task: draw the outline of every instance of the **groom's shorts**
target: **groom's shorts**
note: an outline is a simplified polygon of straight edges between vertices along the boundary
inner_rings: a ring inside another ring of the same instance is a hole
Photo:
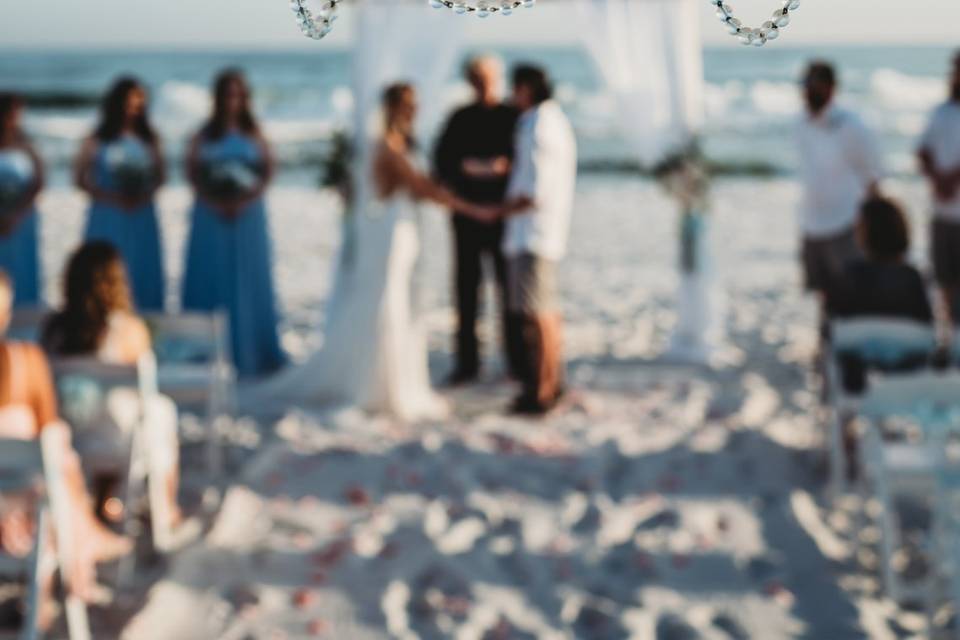
[[[513,313],[534,314],[553,312],[557,310],[556,273],[556,265],[554,261],[530,254],[507,257],[507,301],[509,310]]]
[[[849,264],[862,256],[854,229],[849,229],[834,236],[826,237],[804,237],[801,255],[806,289],[812,291],[825,292],[834,288],[844,276],[846,269]]]

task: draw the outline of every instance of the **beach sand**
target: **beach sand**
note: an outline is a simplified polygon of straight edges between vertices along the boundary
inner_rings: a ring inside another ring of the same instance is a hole
[[[349,412],[324,417],[292,413],[274,425],[239,423],[229,488],[206,536],[137,578],[137,605],[120,621],[101,617],[98,637],[159,640],[324,638],[591,639],[888,638],[921,637],[921,616],[897,609],[880,595],[869,544],[854,558],[853,511],[824,509],[824,456],[815,380],[810,372],[816,345],[814,303],[800,293],[793,212],[798,189],[791,180],[721,180],[715,187],[713,228],[718,280],[728,300],[729,351],[724,367],[708,369],[670,364],[659,357],[674,322],[676,217],[672,204],[650,182],[600,175],[581,178],[570,256],[561,268],[571,395],[565,405],[541,423],[502,416],[512,391],[495,363],[476,387],[448,393],[458,412],[448,423],[411,426]],[[298,358],[315,347],[339,239],[339,214],[333,197],[297,187],[279,187],[270,198],[285,323],[284,344]],[[439,380],[450,365],[449,245],[441,213],[425,213],[425,283],[434,375]],[[80,234],[81,198],[69,190],[54,190],[43,196],[45,261],[50,275]],[[173,187],[162,195],[163,222],[172,278],[179,275],[189,195]],[[918,255],[922,255],[925,193],[918,182],[896,182],[892,188],[917,214]]]

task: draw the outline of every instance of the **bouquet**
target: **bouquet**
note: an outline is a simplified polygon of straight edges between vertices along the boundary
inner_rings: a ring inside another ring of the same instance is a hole
[[[343,200],[347,213],[351,211],[354,197],[353,172],[354,153],[352,142],[348,134],[343,131],[339,131],[332,137],[330,151],[322,164],[322,173],[320,181],[320,187],[334,189]]]
[[[680,233],[680,265],[683,273],[697,273],[702,267],[702,256],[699,249],[704,231],[704,215],[707,211],[709,203],[710,173],[705,159],[696,141],[668,156],[653,168],[653,175],[667,194],[674,198],[681,206],[682,214]]]
[[[214,160],[201,165],[199,180],[202,192],[214,200],[222,202],[244,199],[253,195],[262,183],[265,171],[262,163],[256,163],[240,160]]]
[[[139,144],[124,143],[113,144],[107,151],[107,163],[116,189],[123,197],[136,200],[148,196],[156,185],[156,173],[152,159]]]

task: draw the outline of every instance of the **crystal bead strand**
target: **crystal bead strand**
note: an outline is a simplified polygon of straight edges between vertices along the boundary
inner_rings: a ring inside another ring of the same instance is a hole
[[[295,15],[295,19],[304,35],[317,41],[328,35],[337,16],[337,7],[344,0],[324,0],[316,12],[310,10],[307,6],[308,0],[290,0],[290,6]]]
[[[727,27],[731,35],[739,39],[742,44],[748,46],[762,46],[769,41],[777,39],[782,29],[789,25],[791,12],[796,11],[800,5],[800,0],[779,0],[780,8],[774,11],[771,19],[763,23],[760,27],[754,28],[744,26],[741,21],[735,17],[733,7],[724,0],[708,0],[711,6],[715,7],[717,16]]]
[[[473,2],[468,2],[464,0],[427,0],[432,7],[439,9],[447,8],[458,14],[474,14],[481,18],[485,18],[498,13],[505,16],[511,15],[514,10],[522,7],[531,8],[535,6],[537,0],[477,0]]]

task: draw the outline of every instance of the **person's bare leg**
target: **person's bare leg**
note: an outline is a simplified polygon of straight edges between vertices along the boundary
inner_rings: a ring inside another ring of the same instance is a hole
[[[78,526],[74,537],[78,542],[74,545],[78,548],[73,555],[77,557],[84,555],[78,547],[87,547],[90,553],[98,562],[117,558],[132,551],[133,541],[127,537],[116,534],[103,525],[94,515],[92,500],[87,490],[79,457],[69,444],[68,434],[59,440],[64,449],[61,454],[64,466],[63,470],[65,485],[68,492],[74,519]],[[87,574],[85,569],[81,572]]]
[[[954,308],[960,292],[956,286],[940,286],[940,295],[942,300],[944,317],[946,321],[947,326],[952,328],[956,320]]]
[[[171,527],[177,527],[182,523],[183,515],[178,503],[179,481],[179,466],[174,466],[169,472],[167,476],[167,485],[170,514],[171,514]]]
[[[561,375],[562,366],[561,361],[561,321],[558,313],[545,313],[537,316],[537,324],[539,336],[539,370],[537,396],[538,400],[542,406],[549,407],[556,401],[562,384]]]

